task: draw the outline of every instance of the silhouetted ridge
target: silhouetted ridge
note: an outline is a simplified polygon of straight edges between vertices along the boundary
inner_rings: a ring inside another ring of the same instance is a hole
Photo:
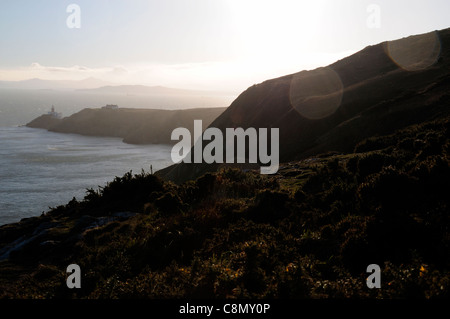
[[[450,29],[438,31],[370,46],[350,56],[323,68],[301,72],[265,81],[259,84],[251,86],[237,97],[226,111],[209,125],[224,130],[229,127],[257,128],[268,127],[278,127],[280,131],[280,161],[287,161],[299,159],[329,151],[350,152],[358,142],[373,135],[391,133],[397,129],[448,114],[450,63]],[[160,171],[161,176],[177,181],[182,181],[199,176],[203,173],[217,168],[210,165],[182,163]]]

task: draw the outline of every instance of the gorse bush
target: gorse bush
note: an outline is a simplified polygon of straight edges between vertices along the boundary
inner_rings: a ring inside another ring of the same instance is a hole
[[[139,211],[141,208],[141,203],[145,201],[152,192],[160,192],[164,190],[164,186],[162,181],[154,175],[143,172],[133,175],[131,171],[121,177],[117,177],[111,182],[107,183],[105,187],[99,187],[98,191],[88,188],[84,203],[87,209],[91,211],[91,215],[95,215],[100,216],[114,212],[127,211]]]

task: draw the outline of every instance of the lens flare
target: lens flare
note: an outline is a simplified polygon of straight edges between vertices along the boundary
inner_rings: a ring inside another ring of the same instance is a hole
[[[336,112],[341,103],[344,89],[342,82],[338,74],[330,68],[325,67],[309,71],[304,71],[294,75],[291,81],[290,92],[290,100],[292,107],[304,117],[311,119],[321,119],[329,116]]]
[[[433,65],[439,59],[441,48],[441,43],[437,32],[433,32],[421,35],[414,36],[394,41],[388,41],[386,47],[387,53],[394,63],[403,69],[409,71],[416,71],[425,69]]]

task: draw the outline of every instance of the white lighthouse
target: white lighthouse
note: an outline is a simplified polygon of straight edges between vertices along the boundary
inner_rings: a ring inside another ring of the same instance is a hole
[[[48,112],[48,116],[49,115],[55,118],[61,118],[62,116],[62,114],[55,111],[55,108],[53,104],[50,112]]]

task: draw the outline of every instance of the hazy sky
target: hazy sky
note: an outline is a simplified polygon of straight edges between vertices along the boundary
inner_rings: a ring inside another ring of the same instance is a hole
[[[326,65],[370,45],[411,35],[450,27],[450,0],[371,0],[316,0],[312,1],[290,0],[56,0],[0,0],[0,80],[19,80],[32,78],[55,79],[81,79],[93,77],[118,83],[156,85],[186,88],[237,90],[241,91],[254,84],[278,76]],[[78,5],[80,10],[79,20],[70,19],[71,23],[80,21],[80,28],[68,28],[67,19],[76,11],[65,11],[70,4]]]

